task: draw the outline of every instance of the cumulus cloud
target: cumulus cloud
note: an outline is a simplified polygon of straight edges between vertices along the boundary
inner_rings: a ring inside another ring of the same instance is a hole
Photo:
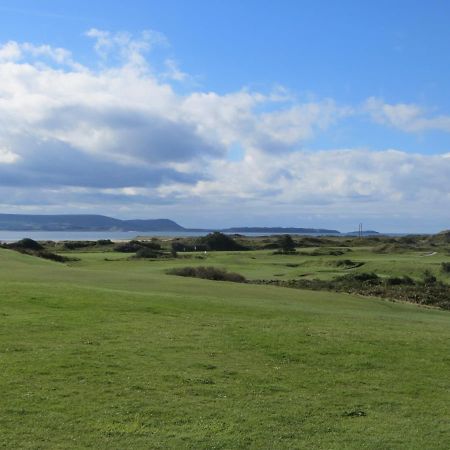
[[[388,125],[403,131],[416,133],[431,130],[437,130],[445,132],[450,132],[450,116],[446,115],[427,116],[426,111],[417,105],[401,103],[393,104],[386,103],[382,100],[371,96],[366,102],[364,109],[368,112],[375,121],[384,125]]]
[[[413,155],[395,150],[372,152],[354,149],[307,152],[309,141],[357,111],[353,108],[337,104],[333,99],[300,102],[281,87],[267,93],[243,89],[225,94],[197,90],[181,96],[171,83],[183,83],[188,77],[170,57],[159,71],[148,60],[154,47],[168,47],[167,39],[159,33],[145,32],[138,36],[92,29],[85,34],[93,40],[98,61],[89,67],[78,62],[69,50],[28,43],[6,42],[0,49],[0,192],[2,209],[12,212],[20,210],[66,212],[86,211],[133,216],[166,216],[183,221],[194,226],[202,222],[205,211],[224,226],[236,224],[248,214],[247,224],[266,213],[300,226],[307,217],[330,217],[334,215],[388,214],[391,209],[407,213],[412,204],[446,219],[449,202],[450,159],[446,155],[436,156]],[[447,127],[446,117],[426,118],[423,111],[414,105],[389,105],[373,98],[364,105],[376,121],[408,131]],[[243,160],[232,162],[228,154],[236,144],[242,149]]]
[[[166,41],[163,36],[153,32],[145,32],[136,39],[126,33],[113,34],[92,28],[86,34],[95,40],[95,50],[105,59],[112,55],[119,56],[120,63],[89,69],[74,61],[71,52],[64,49],[26,43],[8,42],[0,48],[0,113],[3,119],[0,125],[0,145],[11,150],[2,154],[2,159],[17,163],[1,176],[1,183],[23,176],[25,166],[30,176],[33,166],[46,187],[54,180],[55,185],[82,185],[89,181],[86,174],[92,172],[93,182],[116,187],[123,179],[123,187],[129,187],[130,178],[127,174],[136,170],[135,184],[139,186],[172,177],[193,182],[196,178],[189,163],[205,168],[208,160],[224,157],[232,142],[241,142],[246,146],[262,149],[291,148],[312,136],[315,130],[327,127],[343,113],[331,100],[315,103],[284,106],[285,98],[278,95],[241,91],[225,95],[197,92],[182,96],[175,93],[171,85],[161,81],[160,74],[154,72],[144,56],[155,45],[160,45]],[[65,171],[60,167],[62,173],[72,171],[65,181],[54,175],[53,165],[61,159],[71,162]],[[172,78],[182,81],[183,76],[171,61]],[[106,167],[117,172],[114,177],[103,175]],[[256,111],[256,106],[263,109],[270,107],[276,109],[272,112]],[[50,58],[57,67],[42,63]],[[155,177],[156,170],[161,170],[165,177]],[[44,160],[52,160],[50,164],[39,164]],[[83,164],[94,169],[82,170]],[[141,175],[146,169],[148,177]],[[10,155],[18,155],[13,161]],[[47,174],[42,173],[46,166]],[[190,174],[182,173],[188,169]]]

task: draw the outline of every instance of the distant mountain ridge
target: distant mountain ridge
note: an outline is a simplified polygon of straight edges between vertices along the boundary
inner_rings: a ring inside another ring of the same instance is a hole
[[[341,235],[345,234],[333,229],[288,227],[234,227],[222,229],[192,229],[186,228],[169,219],[141,219],[123,220],[101,215],[76,214],[54,215],[8,214],[0,214],[0,230],[7,231],[96,231],[122,231],[151,232],[155,231],[162,232],[206,232],[217,231],[228,233],[247,233],[270,234],[308,234]],[[374,231],[367,231],[363,235],[378,234]]]
[[[184,231],[187,230],[170,219],[126,220],[122,220],[100,215],[33,215],[11,214],[0,214],[0,230],[17,231]]]
[[[310,234],[341,234],[338,230],[315,228],[308,228],[286,227],[234,227],[221,230],[219,230],[228,233],[264,233],[262,234],[270,233],[274,233],[297,234],[301,233]]]

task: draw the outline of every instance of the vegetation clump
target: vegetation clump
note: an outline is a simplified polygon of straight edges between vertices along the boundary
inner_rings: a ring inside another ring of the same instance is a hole
[[[41,244],[34,240],[30,238],[25,238],[23,239],[18,241],[14,243],[8,244],[7,245],[8,248],[20,251],[20,250],[27,251],[27,250],[34,251],[42,250],[44,248]]]
[[[142,241],[132,240],[132,241],[120,243],[115,245],[113,249],[114,251],[124,253],[135,253],[144,248],[150,249],[156,251],[162,251],[161,243],[154,241]]]
[[[429,271],[425,271],[424,275],[422,280],[414,280],[408,276],[383,278],[372,272],[363,272],[348,274],[331,280],[309,279],[281,280],[255,280],[254,283],[259,284],[267,284],[300,289],[324,290],[384,298],[388,299],[406,301],[425,305],[436,306],[445,309],[450,309],[450,286],[438,280]]]
[[[171,269],[167,271],[168,274],[181,276],[188,277],[199,278],[218,281],[226,281],[233,282],[242,283],[246,282],[246,278],[240,274],[233,272],[229,272],[225,269],[209,266],[210,267],[199,266],[197,267],[187,267],[177,268]]]
[[[349,259],[342,259],[334,262],[334,265],[337,267],[342,267],[346,269],[351,268],[358,267],[363,264],[353,261]]]
[[[237,242],[231,237],[223,233],[217,232],[213,232],[204,237],[200,238],[198,242],[199,244],[204,246],[207,250],[214,251],[234,251],[247,250],[247,247],[244,246]]]
[[[161,257],[163,253],[159,250],[147,247],[142,247],[137,250],[135,255],[134,258],[156,258]]]
[[[69,258],[49,251],[44,248],[40,243],[29,238],[25,238],[21,240],[10,244],[3,244],[2,247],[32,256],[34,256],[58,262],[65,262],[78,260],[75,258]]]

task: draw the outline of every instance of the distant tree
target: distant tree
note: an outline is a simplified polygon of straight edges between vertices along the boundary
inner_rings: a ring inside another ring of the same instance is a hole
[[[286,253],[291,253],[295,252],[296,245],[295,242],[290,235],[286,234],[279,237],[278,242],[277,242],[281,252]]]

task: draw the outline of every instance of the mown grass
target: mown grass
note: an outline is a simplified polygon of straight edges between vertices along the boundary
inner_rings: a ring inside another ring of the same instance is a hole
[[[126,260],[127,255],[111,253],[72,253],[82,260],[65,265],[0,249],[0,390],[0,448],[207,449],[364,449],[446,449],[450,447],[450,358],[447,351],[450,341],[450,312],[347,295],[184,278],[164,274],[168,268],[197,264],[219,265],[258,279],[282,269],[288,278],[304,266],[287,267],[319,257],[273,256],[266,252],[208,254],[206,260],[192,258],[155,261]],[[387,256],[366,254],[366,264],[377,262],[394,269]],[[363,259],[363,250],[347,254],[353,260]],[[434,256],[423,260],[431,267],[441,261]],[[325,259],[313,266],[321,270],[327,268]],[[405,256],[405,263],[415,266],[414,258]]]

